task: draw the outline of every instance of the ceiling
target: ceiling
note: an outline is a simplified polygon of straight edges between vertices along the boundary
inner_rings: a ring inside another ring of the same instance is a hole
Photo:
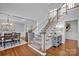
[[[26,22],[29,20],[34,20],[39,22],[43,20],[44,19],[46,19],[44,18],[48,16],[48,12],[53,9],[55,8],[59,8],[62,4],[63,3],[0,3],[0,11],[7,13],[11,15],[21,16],[22,17],[26,18]],[[0,18],[1,20],[1,16]],[[18,20],[20,20],[19,18]],[[22,22],[21,20],[20,22]],[[25,22],[24,20],[23,22]]]

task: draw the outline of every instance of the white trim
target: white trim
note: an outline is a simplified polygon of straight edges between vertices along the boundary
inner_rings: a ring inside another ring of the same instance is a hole
[[[30,45],[28,45],[29,47],[33,49],[37,52],[41,54],[43,56],[47,55],[45,54],[47,53],[44,53],[36,49]]]

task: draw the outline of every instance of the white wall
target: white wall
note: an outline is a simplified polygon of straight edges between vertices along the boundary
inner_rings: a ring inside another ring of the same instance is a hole
[[[59,20],[60,21],[64,21],[71,20],[75,19],[75,20],[79,18],[79,7],[77,8],[73,8],[75,9],[68,10],[66,15],[60,17]]]
[[[67,14],[59,18],[59,21],[62,22],[73,20],[75,20],[79,19],[79,7],[77,8],[73,8],[75,9],[68,10]],[[64,44],[65,40],[65,27],[63,30],[63,40],[62,40]],[[65,25],[65,24],[64,23],[64,25]]]
[[[67,21],[66,23],[70,24],[71,25],[71,29],[65,33],[66,37],[65,39],[77,40],[78,39],[77,34],[78,36],[78,21],[76,20],[74,21]]]
[[[15,26],[15,32],[17,32],[21,33],[21,36],[24,37],[24,33],[25,35],[24,30],[24,24],[19,24],[18,22]]]

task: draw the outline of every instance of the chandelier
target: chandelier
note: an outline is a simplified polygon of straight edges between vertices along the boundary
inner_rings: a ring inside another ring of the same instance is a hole
[[[15,24],[10,22],[9,17],[8,15],[7,21],[2,23],[1,24],[1,30],[4,31],[15,31]]]

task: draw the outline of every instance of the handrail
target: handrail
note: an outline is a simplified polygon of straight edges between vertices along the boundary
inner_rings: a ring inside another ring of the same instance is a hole
[[[36,27],[31,30],[34,31],[37,27],[36,25]],[[38,25],[39,27],[44,21]],[[57,9],[58,10],[62,9],[61,8],[61,7]],[[64,2],[62,5],[65,4]],[[48,20],[48,22],[47,25],[49,22]],[[45,25],[45,27],[46,27],[46,26]]]
[[[45,32],[46,30],[49,26],[50,25],[52,24],[53,20],[47,24],[44,29],[45,29]],[[52,19],[54,19],[58,16],[56,16]]]
[[[59,17],[63,16],[64,15],[60,15],[58,18],[58,12],[59,11],[63,8],[59,7],[61,8],[57,9],[57,13],[55,17],[53,17],[52,21],[47,23],[47,24],[44,29],[45,31],[46,33],[46,31],[52,23],[55,18],[57,18],[57,22]],[[69,9],[66,9],[66,14],[67,12],[67,10],[69,10],[79,7],[79,6],[75,6],[75,7]]]
[[[61,7],[57,9],[57,15],[56,13],[55,17],[51,18],[52,19],[51,23],[49,19],[47,25],[43,28],[45,32],[46,32],[46,31],[53,22],[54,19],[57,18],[57,23],[59,18],[60,17],[64,15],[58,15],[58,13],[62,8]],[[69,10],[79,7],[79,6],[75,6],[75,7],[68,9],[66,8],[66,12],[67,14],[67,10]],[[44,21],[38,25],[39,26],[43,23],[44,23],[45,19]],[[36,26],[34,29],[31,30],[33,31],[38,27]],[[62,5],[63,6],[65,3],[62,4]]]
[[[39,24],[37,25],[39,26],[43,24],[45,22],[49,20],[46,19],[44,20]],[[33,32],[36,28],[37,30],[37,26],[33,28],[32,30]]]

